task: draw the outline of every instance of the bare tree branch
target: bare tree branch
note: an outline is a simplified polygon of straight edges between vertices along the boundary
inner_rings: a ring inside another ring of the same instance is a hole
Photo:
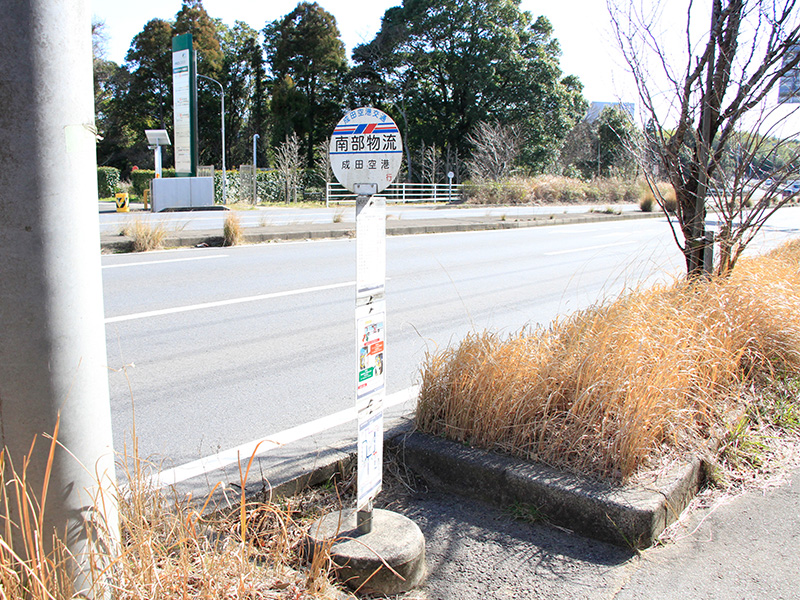
[[[800,167],[800,143],[790,141],[799,131],[786,131],[794,112],[783,106],[769,105],[770,94],[784,77],[795,71],[800,63],[800,21],[795,0],[712,0],[709,24],[696,45],[696,17],[703,19],[702,8],[692,0],[686,2],[685,67],[681,72],[666,45],[656,34],[655,23],[642,17],[627,1],[607,0],[617,41],[633,75],[650,132],[648,152],[640,151],[639,156],[657,154],[677,197],[676,216],[684,241],[678,239],[676,225],[671,223],[674,237],[685,255],[688,274],[695,276],[702,271],[705,248],[705,224],[707,208],[716,213],[719,226],[714,238],[721,244],[717,272],[727,274],[750,241],[774,212],[792,198],[782,192]],[[642,165],[648,182],[662,208],[664,199],[657,191],[658,179],[647,159]],[[667,80],[675,101],[665,108],[656,101],[663,92],[655,82]],[[664,73],[650,73],[647,67],[648,54],[640,51],[645,47]]]
[[[303,163],[300,140],[294,131],[279,147],[276,153],[276,168],[281,174],[284,180],[285,192],[284,203],[296,202],[297,198],[297,188],[300,178],[300,173]]]
[[[467,138],[468,143],[474,147],[472,155],[467,165],[472,177],[478,180],[484,179],[499,180],[507,176],[512,169],[515,161],[519,156],[524,140],[521,130],[517,125],[502,125],[496,122],[492,124],[480,122],[474,130]]]

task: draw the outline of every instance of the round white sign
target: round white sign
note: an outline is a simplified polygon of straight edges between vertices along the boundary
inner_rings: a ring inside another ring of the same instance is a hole
[[[380,110],[368,107],[363,107],[348,112],[338,123],[331,137],[329,152],[332,170],[340,184],[351,192],[367,195],[371,195],[383,191],[393,182],[400,170],[403,148],[399,130],[393,119]]]

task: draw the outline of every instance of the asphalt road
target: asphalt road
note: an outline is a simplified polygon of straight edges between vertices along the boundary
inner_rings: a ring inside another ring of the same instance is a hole
[[[134,417],[141,453],[171,467],[352,407],[355,382],[354,307],[355,241],[338,240],[103,256],[103,272],[114,435],[117,448],[130,441]],[[487,232],[394,237],[387,240],[387,390],[390,394],[412,386],[427,350],[435,351],[473,331],[489,329],[511,332],[527,325],[547,324],[555,316],[585,307],[626,287],[680,274],[682,261],[664,219]],[[788,219],[765,234],[770,245],[796,230]]]

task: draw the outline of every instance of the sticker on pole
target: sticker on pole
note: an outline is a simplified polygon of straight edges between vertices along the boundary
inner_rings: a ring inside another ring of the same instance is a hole
[[[382,400],[385,389],[385,302],[379,301],[369,305],[358,307],[356,312],[357,330],[357,358],[358,364],[356,381],[357,393],[356,409],[361,410],[366,407],[374,400]]]
[[[399,172],[403,154],[402,141],[398,127],[391,117],[378,109],[363,107],[349,112],[339,121],[331,137],[329,154],[332,170],[341,185],[351,192],[369,195],[381,192],[393,182]]]
[[[360,411],[358,417],[358,461],[357,484],[357,509],[361,511],[382,489],[383,441],[383,409]]]

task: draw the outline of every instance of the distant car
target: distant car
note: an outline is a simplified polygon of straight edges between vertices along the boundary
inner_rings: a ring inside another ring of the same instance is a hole
[[[796,195],[800,192],[800,180],[796,180],[787,184],[782,191],[782,195],[784,199],[789,198]]]

